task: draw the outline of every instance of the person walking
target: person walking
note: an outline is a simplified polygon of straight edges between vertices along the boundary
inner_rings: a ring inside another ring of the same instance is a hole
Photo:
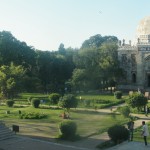
[[[145,114],[148,118],[148,106],[146,104],[145,109]]]
[[[134,121],[130,120],[132,121],[128,122],[127,126],[128,124],[129,137],[128,141],[133,141],[133,137],[134,125]]]
[[[143,137],[145,144],[146,147],[147,145],[147,136],[149,136],[149,132],[148,127],[145,123],[145,121],[142,121],[142,134],[141,134]]]

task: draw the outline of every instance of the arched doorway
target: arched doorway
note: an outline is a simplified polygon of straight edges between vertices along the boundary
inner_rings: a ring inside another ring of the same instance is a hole
[[[136,74],[134,72],[132,75],[132,82],[135,83],[136,83]]]
[[[146,86],[149,87],[150,87],[150,55],[148,55],[145,59],[145,65],[144,63],[146,75]]]
[[[147,79],[148,83],[148,87],[150,87],[150,74],[148,74]]]

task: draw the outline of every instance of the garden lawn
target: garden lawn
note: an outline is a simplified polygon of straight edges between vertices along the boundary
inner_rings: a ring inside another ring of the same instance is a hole
[[[124,98],[119,99],[115,99],[117,98],[113,95],[115,94],[79,94],[78,93],[77,98],[79,101],[79,105],[78,107],[94,108],[99,108],[97,109],[109,107],[120,104],[124,103],[126,98],[128,98],[128,96],[126,95],[122,97]]]
[[[39,137],[44,137],[53,138],[57,137],[57,136],[59,132],[58,128],[58,124],[63,120],[60,116],[60,114],[64,111],[60,109],[49,109],[33,108],[32,106],[28,107],[13,108],[9,108],[6,106],[0,106],[0,118],[10,127],[14,124],[19,125],[20,129],[20,130],[19,134],[24,135]],[[94,134],[98,134],[105,131],[111,126],[115,124],[121,124],[125,123],[129,120],[127,119],[122,118],[122,116],[118,115],[115,116],[110,114],[97,112],[95,111],[78,110],[72,109],[70,114],[70,118],[71,120],[76,122],[78,130],[77,131],[78,134],[84,137],[86,137],[90,136]],[[19,109],[22,113],[25,112],[35,112],[47,114],[47,118],[41,119],[19,119]],[[6,111],[10,110],[10,114],[6,114]]]

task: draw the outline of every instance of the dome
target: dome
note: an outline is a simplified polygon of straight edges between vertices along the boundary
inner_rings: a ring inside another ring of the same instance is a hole
[[[150,16],[146,16],[148,17],[143,18],[140,22],[137,28],[137,36],[139,37],[141,35],[150,35]]]

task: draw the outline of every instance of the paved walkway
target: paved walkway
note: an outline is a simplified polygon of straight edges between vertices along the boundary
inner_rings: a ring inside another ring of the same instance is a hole
[[[104,133],[100,135],[96,135],[80,141],[75,142],[59,141],[45,141],[29,138],[21,136],[16,136],[15,138],[3,141],[0,141],[0,150],[35,150],[33,149],[40,150],[51,150],[49,149],[56,150],[98,150],[96,147],[96,146],[105,141],[109,139],[109,138],[106,131]],[[150,149],[150,145],[147,147],[144,146],[144,143],[138,142],[134,142],[125,142],[121,144],[114,147],[107,149],[110,150],[137,150]],[[150,121],[150,117],[146,117],[145,115],[135,115],[142,118],[136,121],[134,127],[136,128],[140,126],[141,126],[142,121],[145,120],[146,122]],[[99,111],[109,113],[112,111],[109,109],[103,109],[101,110],[96,110]]]
[[[146,146],[145,147],[144,143],[140,142],[136,142],[132,141],[134,142],[125,142],[121,144],[108,149],[106,150],[150,150],[150,145]]]

